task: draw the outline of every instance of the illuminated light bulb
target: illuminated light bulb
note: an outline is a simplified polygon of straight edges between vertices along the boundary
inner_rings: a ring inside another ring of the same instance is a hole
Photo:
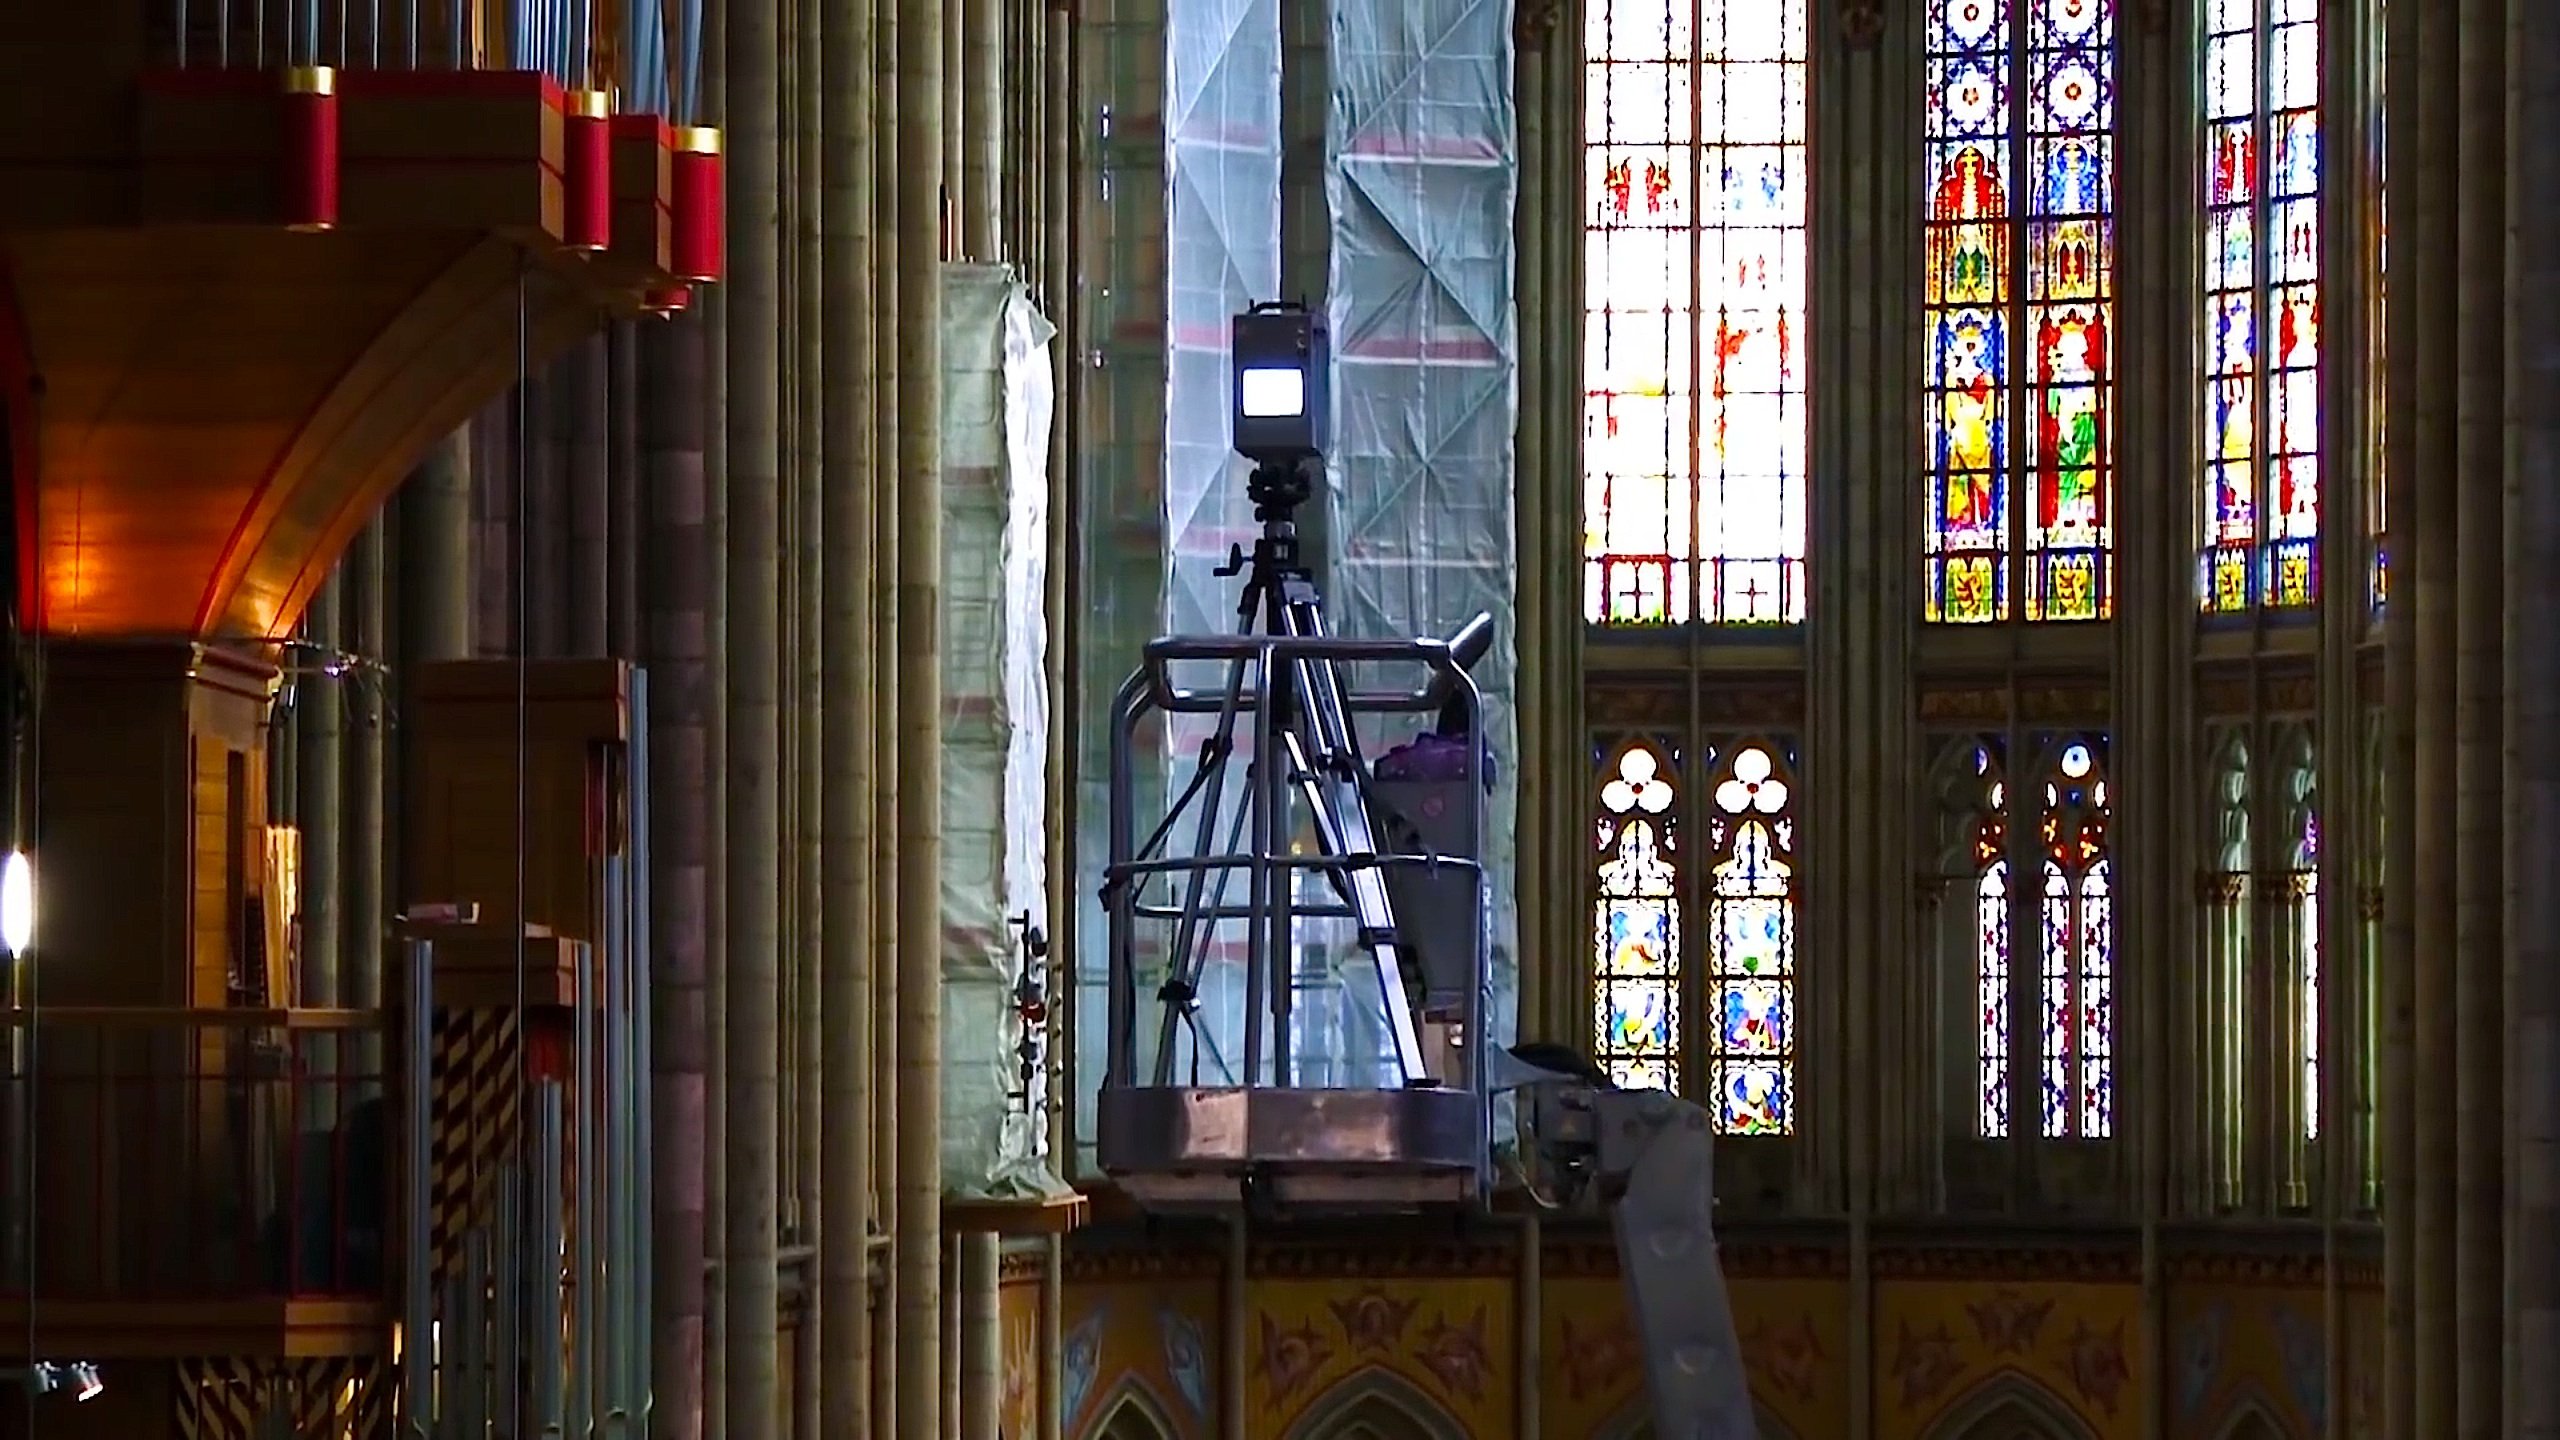
[[[0,867],[0,943],[13,959],[23,957],[31,946],[35,926],[36,900],[31,862],[24,852],[12,849]]]

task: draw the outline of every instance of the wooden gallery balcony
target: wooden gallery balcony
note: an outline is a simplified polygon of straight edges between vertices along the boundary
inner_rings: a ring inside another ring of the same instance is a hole
[[[400,1041],[385,1033],[381,1013],[334,1010],[169,1010],[49,1007],[5,1012],[6,1068],[0,1071],[0,1328],[39,1339],[38,1360],[88,1361],[109,1367],[120,1383],[163,1368],[115,1369],[115,1362],[209,1356],[287,1359],[387,1357],[393,1340],[391,1293],[400,1254],[399,1138],[416,1119],[395,1075]]]

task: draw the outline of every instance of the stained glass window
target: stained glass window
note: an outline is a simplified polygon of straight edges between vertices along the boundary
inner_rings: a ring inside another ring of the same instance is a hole
[[[1931,620],[1974,624],[2011,619],[2013,564],[2026,620],[2102,619],[2112,612],[2113,0],[1929,0],[1924,302],[1928,333],[1926,613]]]
[[[1592,0],[1586,44],[1588,93],[1585,554],[1586,617],[1596,623],[1783,623],[1803,620],[1806,591],[1807,0]]]
[[[1712,924],[1709,1008],[1716,1025],[1709,1064],[1715,1090],[1712,1111],[1721,1134],[1789,1134],[1793,1128],[1794,952],[1796,921],[1794,894],[1795,799],[1784,753],[1755,741],[1731,749],[1713,792],[1709,827]]]
[[[2299,609],[2317,601],[2320,508],[2318,391],[2320,378],[2319,28],[2317,0],[2207,0],[2203,102],[2203,330],[2200,603],[2209,613],[2234,613],[2256,605]]]
[[[1973,943],[1976,965],[1978,1123],[1983,1136],[2006,1136],[2009,1124],[2011,963],[2005,781],[1995,751],[1987,744],[1975,747],[1974,765],[1983,805],[1974,828],[1972,855],[1975,873],[1973,901]]]
[[[1634,743],[1613,755],[1602,786],[1595,838],[1598,883],[1594,907],[1595,1059],[1622,1088],[1679,1089],[1681,943],[1674,774],[1666,754],[1650,746]]]
[[[2046,1137],[2105,1138],[2112,1134],[2113,994],[2114,990],[2111,864],[2107,830],[2111,803],[2099,743],[2075,738],[2059,745],[2045,781],[2040,832],[2042,847],[2040,1004],[2042,1083],[2042,1132]]]

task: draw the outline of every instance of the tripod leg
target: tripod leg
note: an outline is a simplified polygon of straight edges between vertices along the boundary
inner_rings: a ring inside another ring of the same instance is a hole
[[[1361,783],[1357,739],[1349,720],[1339,666],[1330,660],[1306,660],[1293,665],[1294,700],[1285,742],[1292,775],[1316,818],[1319,841],[1327,854],[1340,860],[1364,946],[1370,950],[1378,976],[1380,997],[1406,1084],[1428,1077],[1404,979],[1406,964],[1393,907],[1380,865],[1374,830]],[[1278,616],[1288,633],[1303,638],[1323,637],[1321,613],[1312,599],[1289,603]]]
[[[1215,822],[1224,796],[1226,768],[1233,753],[1233,741],[1242,705],[1249,664],[1240,660],[1231,663],[1226,694],[1220,708],[1210,750],[1215,768],[1202,791],[1193,854],[1206,855],[1215,836]],[[1209,875],[1205,867],[1189,871],[1181,914],[1175,925],[1167,983],[1179,987],[1179,995],[1195,995],[1205,965],[1208,943],[1216,936],[1214,922],[1203,927],[1203,901]],[[1155,1069],[1157,1085],[1171,1084],[1174,1060],[1174,1040],[1185,1008],[1178,998],[1164,1001]]]

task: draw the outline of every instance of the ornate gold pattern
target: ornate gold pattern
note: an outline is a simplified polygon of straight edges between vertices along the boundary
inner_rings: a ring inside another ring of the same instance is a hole
[[[493,1008],[440,1009],[435,1020],[429,1124],[432,1249],[438,1280],[460,1266],[463,1237],[490,1218],[489,1189],[502,1163],[515,1152],[516,1107],[513,1103],[517,1026],[513,1013]]]
[[[2016,719],[2031,723],[2059,725],[2105,725],[2112,711],[2110,687],[2101,680],[2054,680],[2020,685],[2016,691]],[[1999,725],[2011,719],[2008,688],[1993,678],[1931,681],[1918,694],[1918,717],[1925,725]]]
[[[2250,672],[2220,665],[2201,674],[2196,690],[2197,708],[2201,715],[2215,719],[2246,716],[2261,708],[2267,714],[2298,716],[2315,713],[2319,704],[2317,672],[2290,661],[2284,668],[2261,671],[2255,681],[2256,704],[2253,708],[2253,684]]]
[[[1592,729],[1680,729],[1692,723],[1691,694],[1685,682],[1672,683],[1660,679],[1611,676],[1592,680],[1585,697],[1585,719]],[[1697,691],[1694,718],[1699,725],[1718,728],[1753,727],[1791,728],[1803,724],[1805,709],[1803,686],[1790,679],[1782,682],[1716,679],[1702,682]]]
[[[176,1360],[172,1398],[175,1427],[182,1440],[251,1440],[273,1432],[268,1423],[272,1411],[286,1421],[285,1434],[342,1436],[347,1440],[392,1440],[394,1389],[383,1366],[372,1357],[350,1356],[299,1359],[225,1356]]]

